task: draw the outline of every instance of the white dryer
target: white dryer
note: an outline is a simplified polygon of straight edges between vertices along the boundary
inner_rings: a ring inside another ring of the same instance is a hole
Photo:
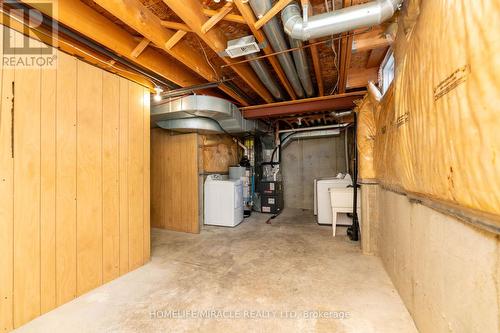
[[[243,221],[243,188],[241,179],[233,180],[223,179],[221,175],[209,175],[206,180],[204,186],[204,224],[210,225],[234,227]]]

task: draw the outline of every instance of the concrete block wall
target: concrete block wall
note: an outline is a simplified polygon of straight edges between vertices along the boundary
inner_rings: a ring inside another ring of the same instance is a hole
[[[334,137],[299,140],[291,142],[282,152],[282,171],[284,190],[284,199],[285,207],[313,210],[313,179],[319,177],[323,177],[334,176],[340,172],[346,172],[346,162],[344,150],[344,134]]]

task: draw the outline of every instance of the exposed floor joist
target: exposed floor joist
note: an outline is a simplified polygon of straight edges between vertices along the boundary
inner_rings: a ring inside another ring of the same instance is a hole
[[[195,33],[215,52],[219,54],[224,51],[227,45],[227,39],[223,32],[218,27],[214,27],[205,33],[202,32],[202,27],[209,18],[203,13],[203,8],[201,4],[198,0],[185,0],[181,1],[177,0],[163,0],[163,2],[173,10],[191,29]],[[266,88],[248,64],[241,64],[231,67],[259,96],[267,102],[272,102],[273,98]],[[221,57],[226,64],[231,64],[235,61],[227,57]]]
[[[240,13],[246,22],[256,39],[260,43],[264,43],[265,47],[261,50],[265,53],[264,54],[268,55],[274,52],[267,41],[264,33],[260,30],[255,28],[256,19],[254,15],[252,10],[247,3],[243,3],[243,0],[233,0]],[[297,99],[295,92],[292,87],[287,78],[277,58],[273,56],[268,58],[271,65],[275,71],[281,83],[285,88],[292,100]]]
[[[244,117],[248,119],[256,119],[278,117],[293,115],[298,115],[321,111],[349,110],[355,107],[354,101],[361,99],[366,93],[366,91],[358,91],[360,92],[355,92],[311,98],[297,100],[244,107],[240,109],[242,112]]]
[[[279,1],[275,3],[271,9],[261,18],[255,23],[255,29],[259,29],[275,16],[292,1],[290,0],[279,0]]]
[[[117,0],[95,0],[94,2],[151,41],[178,60],[210,82],[217,81],[222,75],[213,69],[202,56],[192,50],[188,44],[178,40],[181,35],[163,26],[159,17],[154,14],[137,0],[129,0],[125,2]],[[245,100],[231,89],[225,85],[221,85],[220,89],[244,105],[248,105],[248,101]],[[175,39],[171,40],[175,34]]]
[[[204,33],[208,32],[208,31],[224,18],[233,9],[233,5],[232,2],[228,2],[219,10],[218,10],[216,14],[211,17],[202,25],[201,30]]]
[[[14,19],[4,14],[0,14],[0,24],[4,25],[23,34],[26,34],[33,39],[38,40],[46,44],[57,48],[66,53],[74,56],[98,67],[121,76],[147,87],[152,91],[153,91],[154,86],[151,81],[145,78],[142,74],[134,73],[115,62],[115,61],[95,52],[84,45],[60,35],[55,38],[51,36],[52,32],[43,27],[36,27],[36,29],[26,29],[26,26]]]
[[[172,66],[171,62],[159,53],[151,48],[146,48],[138,58],[134,58],[132,54],[137,45],[133,35],[118,26],[94,10],[78,0],[65,0],[58,3],[58,14],[57,18],[59,22],[84,35],[129,60],[183,87],[204,83],[207,82],[194,73],[178,66]],[[26,1],[27,4],[39,10],[47,15],[53,14],[47,11],[47,6],[38,5],[38,3],[30,2]]]
[[[226,15],[225,15],[222,20],[236,23],[243,24],[247,24],[242,16],[230,13]],[[217,15],[218,11],[216,10],[215,10],[204,8],[203,11],[204,14],[210,17],[216,15]]]

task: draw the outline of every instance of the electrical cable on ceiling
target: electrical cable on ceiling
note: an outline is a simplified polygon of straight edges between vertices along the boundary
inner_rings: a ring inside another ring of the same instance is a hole
[[[216,78],[216,80],[220,80],[219,76],[211,62],[210,62],[206,52],[200,40],[200,37],[197,37],[197,40],[201,49],[202,49],[204,56],[206,60],[206,61],[213,71]]]

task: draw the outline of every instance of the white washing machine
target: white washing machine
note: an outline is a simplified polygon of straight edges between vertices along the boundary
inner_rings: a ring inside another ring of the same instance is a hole
[[[204,224],[220,226],[234,227],[243,221],[243,188],[241,179],[235,180],[223,179],[221,175],[209,175],[206,180],[204,186]]]
[[[317,215],[317,223],[324,225],[332,225],[332,211],[329,188],[345,188],[352,184],[352,179],[349,174],[344,175],[333,178],[321,179],[315,180],[315,215]],[[339,214],[337,225],[348,225],[352,224],[352,220],[345,214]]]

